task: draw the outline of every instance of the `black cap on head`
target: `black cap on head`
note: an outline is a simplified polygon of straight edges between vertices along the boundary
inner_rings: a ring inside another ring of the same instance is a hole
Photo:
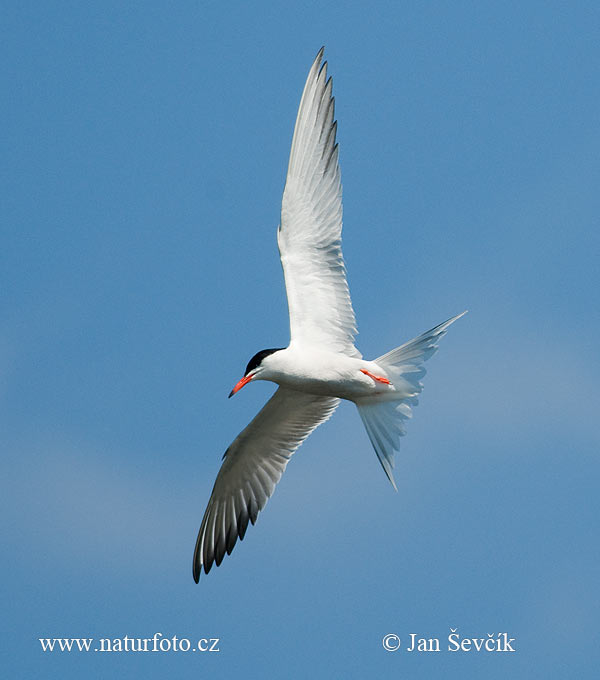
[[[253,370],[259,366],[265,357],[278,351],[285,348],[273,348],[271,349],[265,349],[260,351],[253,356],[250,360],[246,368],[244,375],[247,375]]]

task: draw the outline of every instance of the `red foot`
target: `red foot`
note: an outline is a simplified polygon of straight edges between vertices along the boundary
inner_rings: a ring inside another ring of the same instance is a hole
[[[375,375],[365,369],[360,369],[361,372],[376,381],[386,384],[390,385],[391,383],[387,378]]]

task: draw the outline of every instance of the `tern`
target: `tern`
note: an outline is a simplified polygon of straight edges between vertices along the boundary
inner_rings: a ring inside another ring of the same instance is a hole
[[[422,388],[423,364],[437,349],[437,342],[465,311],[372,361],[364,360],[353,342],[357,332],[341,248],[342,194],[331,78],[327,76],[327,62],[322,62],[324,51],[322,47],[311,66],[302,95],[294,130],[277,237],[287,294],[290,322],[290,342],[287,348],[264,349],[251,357],[243,376],[231,390],[230,397],[251,381],[268,380],[279,386],[265,406],[227,449],[200,527],[193,558],[193,578],[198,583],[202,569],[208,574],[213,564],[220,565],[223,559],[245,535],[249,522],[254,524],[274,490],[294,452],[317,427],[330,418],[342,398],[355,403],[376,454],[393,487],[394,452]]]

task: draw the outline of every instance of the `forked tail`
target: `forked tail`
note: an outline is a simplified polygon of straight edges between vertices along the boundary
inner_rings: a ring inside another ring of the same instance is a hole
[[[420,381],[426,372],[424,364],[438,349],[437,343],[446,332],[449,326],[465,314],[466,311],[433,328],[414,339],[376,359],[375,363],[384,368],[388,377],[396,389],[395,393],[384,393],[356,400],[356,405],[374,449],[383,468],[394,489],[398,490],[393,477],[394,451],[399,450],[401,437],[405,434],[404,424],[406,420],[412,417],[411,407],[418,404],[417,396],[424,387]]]

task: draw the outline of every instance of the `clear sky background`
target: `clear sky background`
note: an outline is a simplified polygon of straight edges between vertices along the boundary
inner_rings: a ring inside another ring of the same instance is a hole
[[[0,66],[3,84],[0,363],[3,556],[2,654],[9,677],[82,678],[242,677],[583,678],[598,673],[599,362],[600,11],[596,2],[307,2],[11,2],[3,10]],[[396,462],[397,495],[385,478],[354,407],[347,403],[299,449],[261,518],[222,566],[194,585],[190,565],[197,532],[224,450],[274,390],[270,383],[251,385],[229,402],[226,397],[256,350],[288,343],[287,308],[275,237],[295,114],[307,71],[322,43],[334,78],[344,196],[344,250],[359,329],[358,348],[371,359],[466,308],[471,312],[451,329],[428,367],[424,392]],[[38,637],[150,637],[156,632],[191,639],[220,637],[220,654],[43,654]],[[409,633],[446,640],[452,627],[468,638],[506,631],[517,640],[515,653],[407,653]],[[394,654],[381,648],[386,633],[399,634],[404,647]]]

